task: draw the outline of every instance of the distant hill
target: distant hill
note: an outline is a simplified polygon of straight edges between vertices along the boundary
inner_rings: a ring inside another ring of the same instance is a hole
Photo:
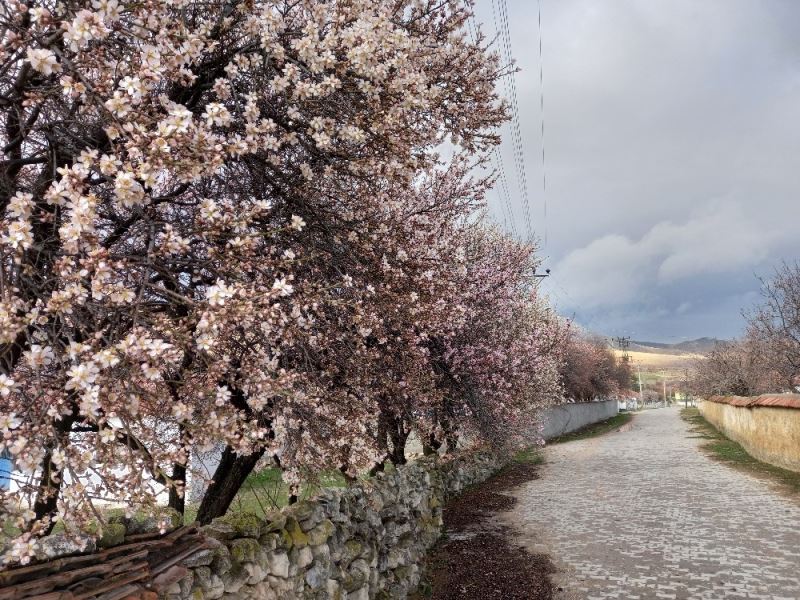
[[[697,339],[679,342],[674,344],[644,341],[631,341],[628,351],[629,360],[640,370],[645,381],[649,381],[650,376],[655,374],[656,380],[660,381],[662,377],[681,377],[709,352],[720,340],[713,338],[703,337]],[[617,356],[622,356],[623,351],[615,347],[614,351]]]
[[[671,354],[705,354],[714,348],[714,346],[722,340],[708,337],[703,337],[695,339],[671,344],[665,343],[642,341],[631,341],[631,350],[642,352],[647,352]]]

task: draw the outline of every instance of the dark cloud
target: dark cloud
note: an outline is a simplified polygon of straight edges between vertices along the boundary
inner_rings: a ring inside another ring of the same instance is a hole
[[[537,2],[529,0],[508,0],[513,51],[522,70],[516,77],[534,229],[541,239],[547,231],[546,257],[554,275],[542,285],[562,309],[588,327],[610,335],[627,331],[641,337],[665,340],[706,335],[729,337],[742,331],[741,308],[757,299],[758,274],[766,275],[779,261],[800,257],[800,36],[796,35],[800,2],[773,0],[542,0],[548,217],[545,222],[541,177],[537,18]],[[486,33],[493,36],[492,0],[478,0],[477,13]],[[503,150],[506,173],[514,174],[510,143]],[[515,193],[514,206],[518,228],[522,229],[522,203]],[[500,218],[499,202],[494,199],[493,211]]]

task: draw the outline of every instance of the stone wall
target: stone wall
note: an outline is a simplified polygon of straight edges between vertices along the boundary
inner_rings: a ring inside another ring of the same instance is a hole
[[[738,397],[713,397],[699,403],[698,407],[703,417],[728,437],[742,445],[749,454],[762,461],[793,471],[800,472],[800,395],[768,395],[750,398]]]
[[[325,490],[318,498],[293,505],[262,520],[252,515],[226,516],[203,528],[213,547],[199,551],[182,562],[188,571],[181,580],[172,584],[164,596],[170,600],[198,600],[224,598],[271,600],[312,599],[348,600],[401,599],[418,586],[422,558],[442,533],[442,504],[468,486],[485,480],[502,466],[503,461],[487,453],[472,453],[447,462],[422,459],[346,488]]]
[[[592,402],[570,403],[553,406],[545,410],[541,416],[542,429],[542,435],[545,440],[552,439],[594,423],[606,420],[618,414],[618,404],[616,400],[607,400],[609,401]]]

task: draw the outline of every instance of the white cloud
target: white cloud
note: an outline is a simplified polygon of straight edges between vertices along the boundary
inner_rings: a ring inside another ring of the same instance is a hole
[[[731,336],[740,330],[743,293],[759,289],[753,272],[768,276],[772,265],[800,256],[800,236],[791,231],[800,221],[800,101],[800,38],[796,34],[800,3],[783,0],[671,0],[560,0],[542,4],[544,94],[548,191],[543,192],[539,71],[538,4],[529,0],[508,0],[512,45],[518,64],[517,89],[533,229],[549,243],[542,249],[554,274],[542,284],[568,314],[574,313],[598,331],[613,331],[631,320],[652,339],[669,338],[679,329],[701,335]],[[523,204],[518,189],[510,130],[504,127],[503,157],[518,228],[524,231]],[[478,17],[491,39],[495,34],[491,0],[477,0]],[[502,222],[499,195],[488,196],[493,216]]]
[[[568,305],[585,308],[616,307],[642,301],[665,287],[699,277],[729,273],[754,268],[768,258],[772,249],[784,241],[790,230],[768,229],[734,203],[713,202],[696,212],[685,223],[659,222],[637,240],[618,234],[603,236],[571,252],[553,268],[553,275],[569,292]],[[688,311],[691,304],[684,302],[679,313]]]

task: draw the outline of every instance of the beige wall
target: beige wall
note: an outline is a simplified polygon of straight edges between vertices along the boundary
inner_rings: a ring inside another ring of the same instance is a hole
[[[742,445],[749,454],[762,461],[800,473],[800,409],[766,406],[745,407],[708,401],[704,401],[699,404],[699,409],[704,418],[731,439]]]

